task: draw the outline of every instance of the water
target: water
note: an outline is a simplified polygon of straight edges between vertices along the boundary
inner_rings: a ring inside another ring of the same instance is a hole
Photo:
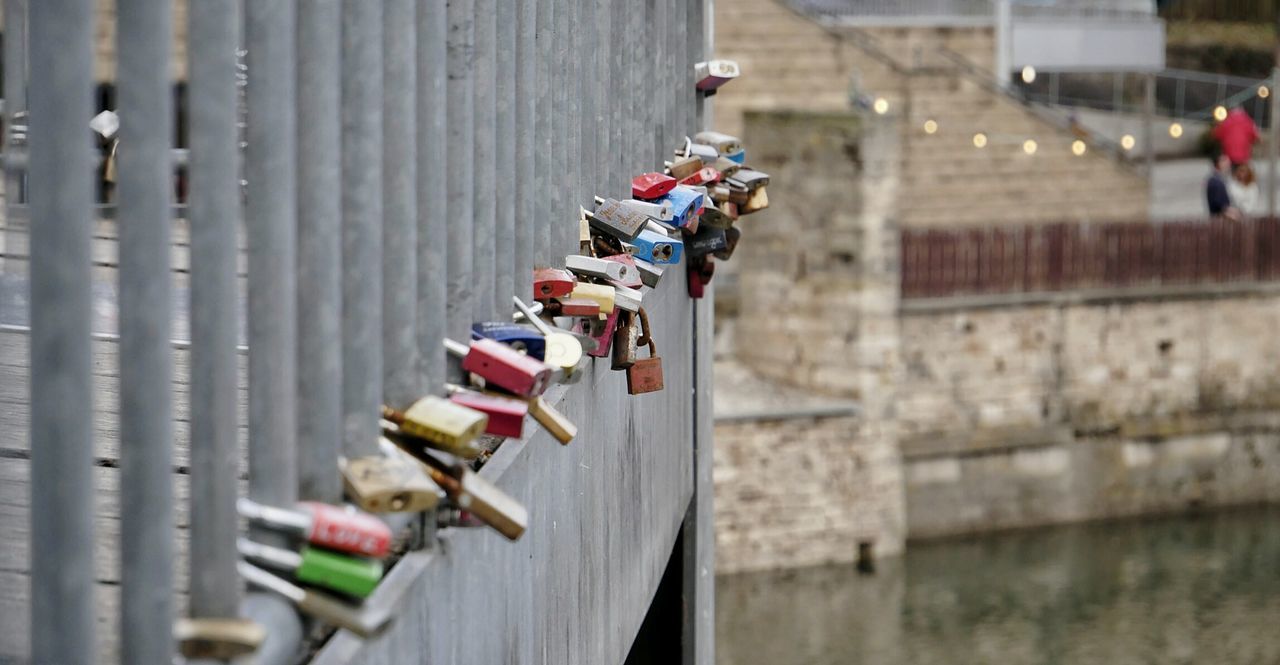
[[[848,566],[720,577],[716,584],[718,665],[952,665],[988,663],[999,665],[1128,664],[1268,665],[1280,663],[1280,507],[1191,518],[1080,525],[913,546],[903,559],[879,562],[875,575],[861,575]]]

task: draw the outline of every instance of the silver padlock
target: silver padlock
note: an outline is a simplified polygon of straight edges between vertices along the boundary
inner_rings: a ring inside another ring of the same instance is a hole
[[[769,175],[765,173],[748,168],[742,168],[729,178],[729,184],[738,186],[743,188],[748,192],[753,192],[761,187],[769,185]]]
[[[656,288],[664,272],[662,267],[644,260],[633,258],[642,281],[643,287]]]
[[[740,140],[736,137],[723,133],[711,131],[703,131],[695,135],[693,139],[694,143],[713,146],[717,151],[719,156],[723,155],[734,154],[742,150],[742,145]]]
[[[581,215],[588,220],[591,228],[624,241],[632,239],[644,228],[647,217],[642,211],[638,211],[615,199],[604,199],[596,197],[597,209],[593,212],[581,208]]]
[[[670,201],[652,202],[633,200],[626,200],[621,202],[621,204],[641,213],[648,217],[659,221],[668,222],[672,220],[674,215]]]
[[[634,313],[638,312],[642,303],[643,295],[639,290],[623,287],[615,287],[615,307]]]
[[[618,262],[580,255],[567,255],[565,259],[565,268],[579,275],[601,279],[617,281],[628,280],[631,276],[631,270],[627,265]]]
[[[721,59],[695,63],[695,82],[696,89],[709,95],[714,93],[719,87],[736,78],[740,75],[740,68],[736,61]]]

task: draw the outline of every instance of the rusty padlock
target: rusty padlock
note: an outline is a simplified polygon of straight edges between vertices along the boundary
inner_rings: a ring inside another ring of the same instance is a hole
[[[664,388],[663,368],[661,358],[657,355],[656,344],[653,339],[652,332],[645,309],[641,309],[638,314],[641,325],[641,336],[638,341],[639,346],[648,346],[650,355],[648,358],[637,358],[626,371],[627,377],[628,393],[634,395],[660,391]]]
[[[723,260],[729,260],[732,256],[739,242],[741,235],[741,231],[734,226],[724,230],[726,241],[726,248],[713,252],[713,257]]]
[[[625,312],[620,318],[614,334],[611,369],[616,370],[624,370],[630,368],[638,357],[638,348],[641,335],[641,328],[638,315],[629,312]]]

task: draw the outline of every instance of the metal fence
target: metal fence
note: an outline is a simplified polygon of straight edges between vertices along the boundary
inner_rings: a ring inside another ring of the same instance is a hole
[[[944,25],[954,22],[964,24],[993,22],[996,10],[996,0],[786,0],[798,10],[809,15],[848,24],[875,23],[893,20]],[[1155,4],[1147,0],[1012,0],[1011,11],[1015,17],[1110,18],[1149,17],[1155,14]]]
[[[905,299],[933,298],[966,295],[1010,294],[1112,289],[1132,287],[1176,287],[1219,284],[1273,282],[1280,279],[1280,222],[1267,219],[1253,219],[1237,222],[1222,220],[1160,223],[1059,224],[1003,228],[904,230],[902,237],[902,292]]]
[[[1240,108],[1246,111],[1259,126],[1269,126],[1270,80],[1175,69],[1167,69],[1153,75],[1155,80],[1156,114],[1166,117],[1211,122],[1218,107]],[[1146,73],[1118,71],[1103,73],[1042,72],[1030,83],[1015,78],[1014,84],[1024,99],[1055,106],[1068,106],[1135,114],[1143,113]]]
[[[29,510],[29,566],[0,600],[0,657],[66,665],[113,659],[126,663],[171,662],[175,617],[251,617],[269,629],[257,662],[411,662],[617,662],[624,656],[679,533],[684,546],[686,662],[710,663],[710,463],[709,424],[710,299],[689,305],[683,266],[672,266],[655,301],[670,386],[661,396],[628,401],[606,366],[560,396],[590,439],[562,451],[543,435],[503,447],[481,473],[528,503],[537,516],[521,546],[458,534],[447,551],[403,558],[369,602],[396,612],[400,628],[367,644],[342,631],[316,652],[293,608],[276,595],[244,592],[236,573],[237,495],[276,505],[342,499],[337,459],[377,453],[379,404],[403,407],[447,378],[441,338],[468,339],[472,321],[508,318],[512,294],[530,294],[532,268],[578,250],[578,206],[591,206],[592,195],[628,197],[631,174],[655,169],[702,123],[704,101],[693,90],[693,63],[704,58],[705,0],[191,0],[186,13],[188,204],[174,219],[172,0],[117,0],[119,148],[116,204],[96,206],[90,133],[96,16],[94,0],[4,0],[8,193],[25,177],[29,201],[9,200],[6,227],[29,235],[30,252],[13,275],[29,272],[29,335],[9,325],[16,357],[29,358],[29,392],[4,408],[29,408],[30,440],[4,448],[4,471],[25,478],[9,498]],[[103,381],[119,392],[117,447],[104,450]],[[99,285],[116,279],[119,330],[104,335],[100,321],[118,318]],[[119,493],[118,511],[104,517],[103,475]],[[116,543],[120,573],[103,572],[102,552]],[[29,110],[26,151],[12,132]],[[101,374],[114,361],[119,377]]]

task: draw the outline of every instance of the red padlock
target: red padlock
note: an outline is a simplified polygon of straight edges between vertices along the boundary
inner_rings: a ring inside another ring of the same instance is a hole
[[[706,285],[710,283],[714,273],[715,263],[710,257],[697,257],[690,259],[687,275],[689,296],[694,299],[704,298]]]
[[[650,172],[633,177],[632,190],[633,198],[648,200],[658,198],[670,192],[678,184],[676,179],[671,176],[654,172]]]
[[[392,537],[391,529],[376,517],[356,510],[317,502],[304,502],[297,505],[297,511],[260,504],[242,497],[237,503],[237,509],[241,516],[252,522],[298,536],[313,544],[335,550],[364,556],[381,557],[388,553]]]
[[[692,174],[680,180],[678,184],[690,186],[697,186],[710,185],[719,182],[720,178],[720,173],[712,167],[703,167]]]
[[[626,311],[616,307],[604,320],[596,319],[586,319],[579,322],[576,327],[575,331],[593,338],[597,343],[597,348],[593,351],[587,352],[594,357],[609,357],[611,353],[611,347],[621,312]]]
[[[474,340],[468,346],[446,338],[444,344],[449,352],[462,358],[462,369],[482,377],[487,383],[517,395],[531,397],[543,394],[549,384],[552,368],[544,363],[519,352],[500,342],[485,338]]]
[[[617,287],[622,287],[636,289],[640,288],[643,284],[642,277],[633,257],[629,254],[618,254],[614,255],[601,257],[602,260],[611,261],[624,264],[629,268],[622,280],[606,280],[607,283]]]
[[[569,295],[577,284],[577,278],[567,270],[552,268],[538,268],[533,271],[533,296],[535,300],[543,301],[553,298],[558,298]]]
[[[522,437],[524,417],[528,412],[528,403],[522,400],[483,394],[465,390],[459,390],[450,396],[451,401],[488,415],[488,423],[485,433],[491,435],[518,439]]]

